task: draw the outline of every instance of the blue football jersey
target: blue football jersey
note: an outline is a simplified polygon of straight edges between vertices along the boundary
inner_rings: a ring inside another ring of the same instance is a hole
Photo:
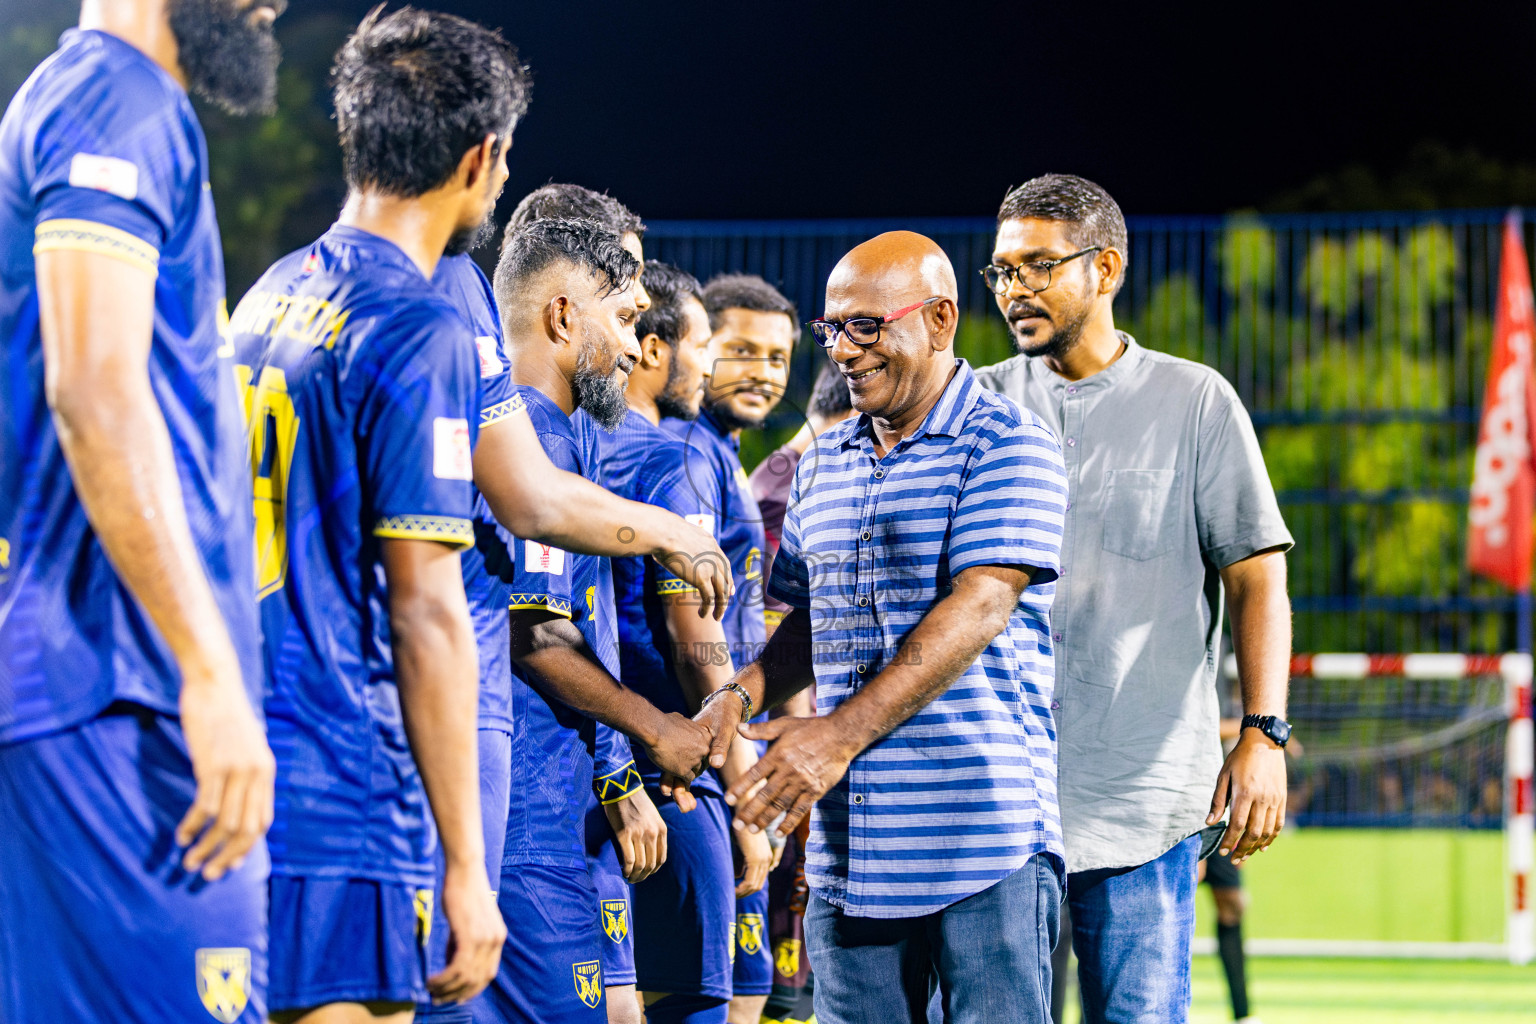
[[[479,426],[479,366],[472,333],[437,287],[392,242],[337,224],[314,244],[275,263],[244,298],[232,318],[239,370],[247,384],[256,515],[257,573],[270,684],[266,703],[270,741],[278,761],[277,812],[269,837],[275,874],[364,878],[431,886],[435,843],[424,791],[405,735],[389,642],[388,591],[380,557],[383,539],[430,539],[463,548],[473,543],[472,449]]]
[[[676,673],[674,653],[662,602],[663,595],[692,592],[694,588],[648,557],[612,558],[622,680],[662,710],[691,716],[693,712]],[[596,434],[605,486],[621,497],[662,508],[713,532],[714,508],[710,495],[695,487],[689,478],[689,465],[703,460],[705,456],[631,410],[614,434]],[[635,751],[635,760],[646,783],[656,785],[661,774],[642,749]],[[714,770],[707,769],[692,786],[696,791],[720,793],[720,783]],[[729,652],[721,651],[714,654],[723,661]]]
[[[477,639],[480,676],[478,726],[511,732],[510,660],[507,609],[510,592],[510,566],[505,557],[511,536],[496,520],[482,494],[475,492],[473,525],[477,543],[461,555],[463,580]],[[492,286],[470,256],[464,254],[441,259],[433,280],[474,333],[480,376],[480,429],[523,412],[523,400],[513,384],[510,364],[505,354]],[[495,564],[487,566],[487,552]]]
[[[739,455],[740,444],[705,410],[693,422],[666,417],[660,426],[703,456],[688,458],[685,469],[689,487],[696,492],[705,510],[705,528],[712,532],[731,565],[735,594],[722,622],[734,667],[740,668],[756,658],[765,642],[763,552],[767,545],[761,515]]]
[[[0,123],[0,325],[5,370],[0,373],[0,744],[23,740],[79,724],[121,699],[175,714],[180,676],[160,635],[117,576],[85,516],[44,397],[44,371],[34,253],[74,249],[113,256],[155,274],[154,322],[147,374],[166,423],[195,551],[231,634],[253,702],[259,703],[261,672],[251,553],[251,493],[244,428],[227,335],[222,254],[211,194],[205,140],[188,97],[172,77],[137,49],[110,34],[71,30],[15,96]]]
[[[503,865],[538,864],[586,868],[584,824],[600,744],[606,760],[625,756],[614,752],[614,741],[601,739],[599,724],[555,698],[542,693],[529,670],[512,665],[513,775],[516,796],[511,803]],[[611,581],[607,559],[580,554],[525,539],[514,539],[506,557],[514,565],[509,608],[512,614],[534,610],[570,618],[609,673],[618,675]],[[590,442],[579,438],[571,419],[548,397],[531,386],[518,387],[545,452],[557,467],[592,479],[597,461]]]

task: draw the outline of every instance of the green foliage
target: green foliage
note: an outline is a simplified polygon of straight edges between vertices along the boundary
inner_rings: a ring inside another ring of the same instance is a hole
[[[956,354],[969,362],[973,369],[988,366],[1016,355],[1008,328],[1001,316],[990,311],[984,315],[961,315],[954,344]]]

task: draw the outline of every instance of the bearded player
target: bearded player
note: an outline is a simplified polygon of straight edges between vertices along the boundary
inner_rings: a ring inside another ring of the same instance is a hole
[[[278,53],[271,27],[285,0],[86,0],[78,25],[17,93],[0,127],[0,329],[8,369],[0,405],[0,821],[0,1019],[99,1022],[257,1022],[265,1019],[267,853],[261,838],[273,816],[273,764],[256,711],[261,684],[244,433],[226,333],[223,268],[204,138],[186,90],[192,89],[235,113],[271,109]]]
[[[534,1024],[605,1020],[599,898],[587,865],[585,819],[596,763],[602,762],[598,722],[631,736],[672,775],[692,778],[707,757],[710,736],[685,716],[662,711],[616,680],[618,657],[608,560],[515,538],[486,559],[487,568],[509,579],[512,680],[512,776],[519,790],[509,809],[498,902],[511,931],[495,984],[473,1011],[477,1020]],[[494,283],[517,387],[550,460],[569,471],[595,475],[595,451],[578,440],[571,418],[578,406],[606,427],[624,413],[624,382],[637,354],[633,327],[638,313],[631,282],[640,267],[613,236],[592,221],[536,221],[509,239],[501,254]],[[627,742],[620,767],[632,764]]]

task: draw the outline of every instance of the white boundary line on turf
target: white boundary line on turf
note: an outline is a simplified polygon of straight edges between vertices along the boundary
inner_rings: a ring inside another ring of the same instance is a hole
[[[1266,957],[1326,957],[1382,959],[1508,960],[1508,947],[1501,943],[1458,943],[1291,939],[1245,939],[1244,946],[1247,955]],[[1192,950],[1196,955],[1215,955],[1217,951],[1216,941],[1208,936],[1193,939]]]

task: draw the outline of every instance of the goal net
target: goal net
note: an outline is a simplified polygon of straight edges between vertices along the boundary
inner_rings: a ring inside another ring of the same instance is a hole
[[[1530,963],[1533,953],[1530,877],[1532,857],[1530,655],[1395,655],[1316,654],[1296,656],[1292,661],[1288,716],[1301,749],[1289,762],[1288,821],[1301,828],[1504,830],[1505,838],[1505,942],[1502,949],[1461,950],[1460,955],[1504,955],[1516,963]],[[1366,955],[1415,955],[1411,942],[1389,950],[1374,942],[1357,950]],[[1459,955],[1452,948],[1419,955]],[[1228,675],[1235,675],[1235,659],[1227,658]]]

